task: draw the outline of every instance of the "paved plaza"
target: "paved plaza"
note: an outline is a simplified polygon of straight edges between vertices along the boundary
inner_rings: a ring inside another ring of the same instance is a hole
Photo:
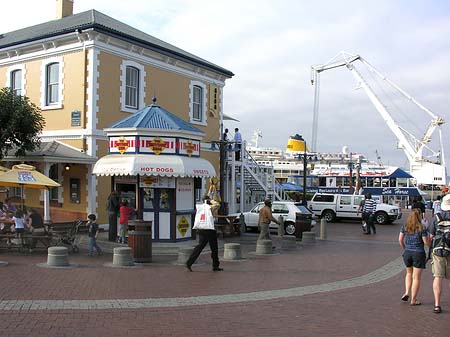
[[[319,240],[312,244],[299,244],[295,251],[280,250],[281,241],[273,235],[276,255],[264,256],[254,254],[257,234],[251,233],[236,237],[227,237],[224,242],[241,242],[244,260],[221,262],[224,272],[212,272],[209,251],[202,254],[192,273],[176,264],[177,254],[154,255],[152,263],[130,268],[109,268],[113,255],[107,254],[92,258],[85,255],[86,251],[70,255],[71,268],[58,269],[40,267],[46,260],[45,249],[31,254],[1,251],[0,260],[8,262],[8,266],[0,267],[0,310],[2,317],[0,324],[0,336],[209,336],[448,336],[450,332],[450,289],[445,281],[443,296],[443,314],[432,314],[433,306],[431,267],[429,263],[423,276],[420,294],[421,306],[413,307],[399,299],[403,292],[404,269],[397,240],[401,222],[392,225],[380,226],[376,235],[363,235],[357,222],[328,224],[328,241]]]

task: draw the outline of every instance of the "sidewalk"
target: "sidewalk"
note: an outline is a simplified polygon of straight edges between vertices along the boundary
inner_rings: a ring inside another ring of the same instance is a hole
[[[430,264],[424,273],[420,299],[424,305],[414,308],[399,300],[403,291],[404,270],[397,241],[400,224],[378,226],[377,235],[362,235],[359,223],[341,223],[328,225],[328,240],[309,244],[299,244],[295,251],[276,250],[277,254],[269,256],[254,255],[257,233],[251,233],[236,237],[226,238],[225,242],[239,242],[242,246],[244,259],[237,262],[221,261],[224,272],[212,273],[209,252],[202,254],[192,273],[174,263],[177,258],[176,254],[154,254],[153,262],[137,268],[110,268],[105,265],[113,260],[110,254],[92,258],[84,255],[84,248],[79,255],[70,255],[70,262],[77,266],[69,269],[40,268],[36,265],[46,261],[45,253],[29,255],[1,252],[0,260],[9,262],[8,266],[0,268],[0,277],[3,286],[0,290],[0,310],[5,318],[0,321],[0,336],[447,336],[450,313],[449,290],[445,282],[442,305],[445,312],[439,315],[433,314]],[[275,246],[280,246],[277,237],[273,236]]]

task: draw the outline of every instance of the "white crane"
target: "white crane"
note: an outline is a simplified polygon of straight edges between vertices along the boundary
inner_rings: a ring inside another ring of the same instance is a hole
[[[410,164],[410,172],[416,179],[418,184],[437,185],[446,185],[446,173],[445,162],[442,139],[442,132],[441,127],[444,123],[444,119],[436,115],[413,98],[383,75],[359,55],[353,55],[345,52],[341,52],[325,64],[321,65],[312,66],[311,77],[311,83],[315,85],[312,139],[312,152],[316,151],[317,141],[319,97],[320,73],[326,70],[342,67],[346,67],[350,71],[367,95],[390,129],[398,139],[399,148],[402,148]],[[399,126],[390,113],[354,65],[357,60],[365,65],[371,73],[387,83],[399,93],[432,118],[426,131],[420,139],[415,137],[412,133]],[[432,135],[436,130],[438,131],[439,143],[439,148],[431,148],[430,143]],[[437,162],[432,162],[424,157],[423,150],[426,149],[431,152],[431,156],[437,158]]]

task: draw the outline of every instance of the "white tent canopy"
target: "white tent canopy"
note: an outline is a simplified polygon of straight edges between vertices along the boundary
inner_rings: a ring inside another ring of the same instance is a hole
[[[101,176],[124,175],[146,175],[176,177],[212,177],[216,176],[215,170],[211,163],[205,159],[181,156],[161,155],[132,154],[128,155],[108,155],[99,159],[94,166],[93,173]]]

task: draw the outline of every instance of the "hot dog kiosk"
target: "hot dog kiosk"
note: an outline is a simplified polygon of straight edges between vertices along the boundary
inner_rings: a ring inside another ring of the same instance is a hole
[[[201,179],[216,176],[215,169],[210,162],[200,157],[200,143],[204,133],[187,122],[157,105],[153,104],[140,111],[114,124],[105,130],[108,138],[108,154],[97,161],[92,172],[100,176],[112,176],[112,187],[120,193],[121,199],[129,200],[129,206],[138,209],[138,217],[146,221],[152,221],[152,240],[157,241],[163,241],[174,242],[192,239],[192,228],[195,211],[195,188],[201,188]]]

